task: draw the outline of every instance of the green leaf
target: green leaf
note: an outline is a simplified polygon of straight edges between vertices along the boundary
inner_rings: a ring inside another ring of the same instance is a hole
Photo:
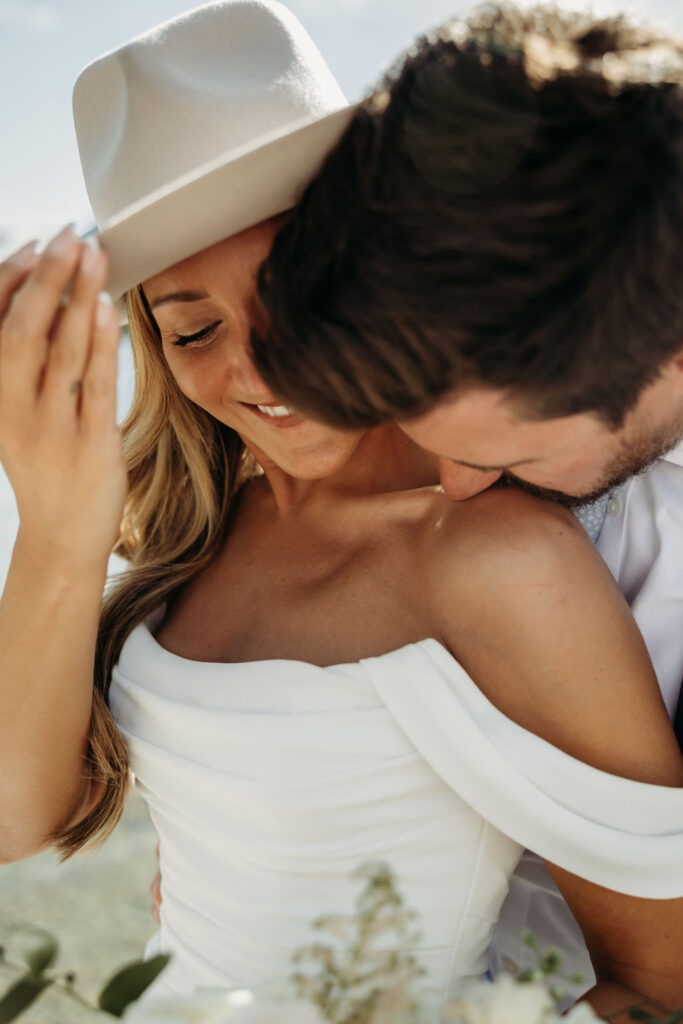
[[[542,957],[539,965],[544,974],[553,974],[558,972],[562,962],[562,955],[554,948],[547,951],[547,953]]]
[[[26,975],[9,988],[0,1001],[0,1024],[8,1024],[13,1021],[52,983],[52,979],[30,975]]]
[[[59,949],[57,940],[50,932],[35,926],[27,925],[11,929],[8,941],[8,949],[26,964],[32,974],[38,975],[53,964],[57,957]]]
[[[98,998],[98,1008],[117,1017],[121,1017],[126,1007],[140,997],[162,971],[170,959],[169,955],[162,954],[145,961],[137,961],[125,966],[114,975],[103,988]]]

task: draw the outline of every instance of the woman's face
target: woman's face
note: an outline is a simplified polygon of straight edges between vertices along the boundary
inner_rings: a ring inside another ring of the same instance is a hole
[[[217,419],[236,430],[264,466],[270,463],[300,479],[315,479],[332,474],[344,466],[360,441],[363,431],[340,431],[301,417],[282,406],[259,375],[250,358],[250,330],[266,330],[256,291],[256,277],[262,261],[266,258],[279,223],[274,217],[205,250],[145,281],[142,288],[160,329],[164,356],[182,392]]]

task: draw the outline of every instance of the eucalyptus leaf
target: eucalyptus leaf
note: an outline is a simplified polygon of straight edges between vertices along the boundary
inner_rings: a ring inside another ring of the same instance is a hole
[[[98,1007],[102,1010],[120,1018],[126,1007],[140,997],[161,972],[169,961],[170,956],[163,954],[144,961],[137,961],[125,966],[114,975],[103,988],[98,998]]]
[[[38,975],[55,962],[59,949],[57,940],[49,931],[36,926],[26,925],[11,929],[7,944],[8,950],[20,959],[29,969],[32,974]]]
[[[23,1011],[29,1007],[45,988],[52,984],[52,979],[30,974],[21,978],[10,987],[0,1000],[0,1024],[8,1024],[16,1019]]]

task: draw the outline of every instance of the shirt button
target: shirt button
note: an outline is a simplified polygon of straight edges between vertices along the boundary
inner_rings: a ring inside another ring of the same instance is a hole
[[[619,498],[615,497],[611,497],[608,501],[607,506],[607,513],[610,515],[615,517],[621,514],[622,508],[622,503]]]

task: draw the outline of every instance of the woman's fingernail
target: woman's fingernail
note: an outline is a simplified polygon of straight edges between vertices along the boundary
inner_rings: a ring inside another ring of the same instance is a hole
[[[70,224],[64,228],[51,240],[46,249],[46,252],[53,256],[60,258],[70,255],[76,238],[73,230],[73,226]]]
[[[36,255],[35,251],[38,239],[34,239],[9,256],[8,261],[20,267],[28,267],[34,262]]]
[[[113,305],[113,300],[108,292],[103,291],[98,294],[98,300],[95,317],[95,322],[98,327],[104,327],[109,324],[111,317],[111,312]]]

